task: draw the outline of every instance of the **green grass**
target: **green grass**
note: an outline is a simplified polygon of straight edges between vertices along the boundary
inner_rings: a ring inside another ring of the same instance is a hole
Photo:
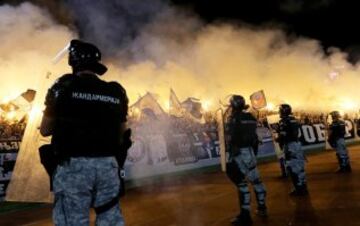
[[[0,202],[0,215],[3,214],[15,211],[30,209],[42,207],[46,205],[47,204],[37,203],[27,203],[15,202],[11,202],[3,201],[5,202]]]

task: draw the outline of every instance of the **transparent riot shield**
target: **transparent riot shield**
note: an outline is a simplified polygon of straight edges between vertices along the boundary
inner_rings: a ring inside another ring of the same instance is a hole
[[[280,159],[285,158],[284,153],[281,149],[278,142],[275,141],[277,137],[277,133],[275,127],[277,126],[280,119],[278,114],[275,115],[267,116],[267,121],[269,125],[273,140],[274,147],[277,158]]]
[[[49,138],[45,138],[40,135],[39,129],[42,117],[42,111],[46,93],[48,87],[50,87],[52,81],[51,77],[51,73],[47,73],[46,76],[42,76],[41,81],[42,81],[37,91],[29,117],[15,165],[8,188],[7,188],[5,200],[7,201],[28,202],[52,202],[52,197],[50,190],[49,177],[40,162],[39,152],[38,149],[41,145],[49,142]]]
[[[216,111],[216,116],[218,127],[218,133],[220,149],[220,158],[221,168],[223,172],[226,172],[226,161],[227,163],[226,149],[224,123],[224,114],[222,109],[220,109]]]

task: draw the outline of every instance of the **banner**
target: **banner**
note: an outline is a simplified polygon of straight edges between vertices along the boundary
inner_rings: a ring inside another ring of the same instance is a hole
[[[11,178],[12,172],[14,168],[18,152],[20,147],[23,134],[25,126],[25,123],[20,122],[15,124],[9,124],[5,122],[1,122],[0,125],[0,200],[3,200],[5,196],[5,192],[7,188]]]
[[[324,123],[318,123],[310,124],[312,123],[308,123],[304,124],[301,124],[299,130],[299,140],[306,149],[308,146],[312,149],[313,145],[320,144],[324,144],[325,146],[325,141],[327,140],[326,136],[325,125]],[[349,140],[350,139],[354,139],[355,137],[355,125],[353,121],[349,120],[344,120],[344,121],[346,125],[346,132],[345,139]],[[271,121],[270,125],[273,129],[275,132],[278,126],[278,123],[270,120]],[[357,132],[359,131],[358,129]]]
[[[132,179],[152,176],[212,165],[219,164],[220,150],[218,138],[216,122],[205,124],[196,123],[184,118],[178,118],[169,118],[166,122],[156,121],[150,122],[146,125],[138,122],[131,123],[131,127],[134,132],[133,136],[134,144],[129,150],[128,157],[124,167],[128,178]]]

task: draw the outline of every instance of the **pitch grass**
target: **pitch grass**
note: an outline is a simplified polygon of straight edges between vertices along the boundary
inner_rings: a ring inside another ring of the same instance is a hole
[[[9,202],[3,201],[5,202],[0,202],[0,215],[2,214],[11,212],[16,211],[30,209],[41,207],[42,207],[49,204],[37,203],[31,203],[13,202]]]

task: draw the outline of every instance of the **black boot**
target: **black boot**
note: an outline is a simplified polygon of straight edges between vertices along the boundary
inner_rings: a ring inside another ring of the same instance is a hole
[[[294,186],[294,189],[288,194],[291,196],[303,196],[308,194],[308,192],[306,184],[298,185],[299,184],[299,180],[298,175],[293,172],[291,171],[293,170],[289,170],[290,175],[292,182]]]
[[[340,155],[336,154],[339,164],[340,168],[335,172],[338,173],[347,173],[352,172],[352,170],[351,166],[349,162],[346,158],[341,158]]]
[[[291,196],[305,196],[309,194],[308,190],[306,185],[303,185],[299,186],[295,186],[295,190],[294,188],[289,194]]]
[[[352,170],[350,163],[345,167],[345,171],[349,173],[353,171]]]
[[[280,159],[279,161],[281,170],[281,174],[280,178],[285,179],[287,179],[288,175],[285,165],[285,160],[284,158],[280,158]]]
[[[261,205],[259,206],[258,206],[256,214],[261,217],[266,217],[268,216],[267,211],[267,207],[265,205]]]
[[[256,197],[257,201],[257,205],[258,205],[256,214],[261,217],[267,217],[267,208],[265,203],[267,192],[266,194],[266,190],[259,192],[255,190]]]
[[[235,226],[252,226],[253,223],[251,218],[249,210],[245,209],[241,209],[241,211],[239,215],[231,221],[231,224]]]
[[[337,160],[338,160],[339,168],[334,172],[339,173],[344,173],[345,172],[343,167],[342,166],[342,160],[340,156],[341,155],[336,154]]]

